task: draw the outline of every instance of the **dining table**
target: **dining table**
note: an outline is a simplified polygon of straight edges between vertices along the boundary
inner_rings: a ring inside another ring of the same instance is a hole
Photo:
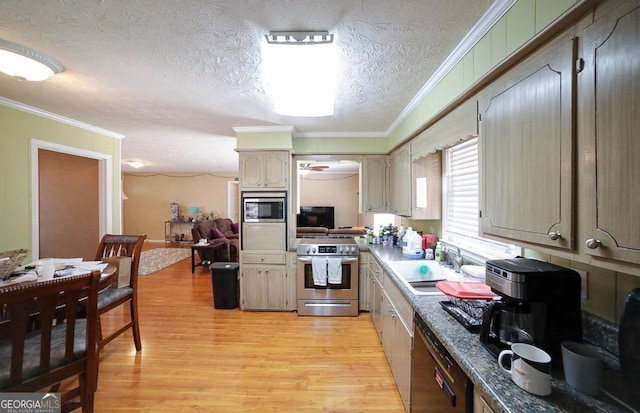
[[[107,288],[111,287],[117,268],[114,264],[108,263],[99,267],[101,271],[101,277],[98,284],[98,290],[101,291]],[[37,277],[26,277],[24,282],[0,282],[0,296],[5,291],[11,290],[13,288],[40,282],[50,281],[53,279],[46,279],[46,280],[36,276]],[[10,324],[8,320],[9,315],[4,307],[0,305],[0,340],[10,337]],[[61,271],[56,271],[53,280],[69,276],[85,274],[92,272],[91,266],[87,268],[76,268],[65,273]],[[37,318],[37,312],[34,311],[34,319]]]

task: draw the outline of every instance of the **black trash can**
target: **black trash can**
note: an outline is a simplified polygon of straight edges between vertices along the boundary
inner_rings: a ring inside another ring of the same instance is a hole
[[[238,276],[239,264],[234,262],[214,262],[210,266],[212,281],[212,287],[214,302],[214,308],[219,309],[233,309],[239,306],[239,285]]]

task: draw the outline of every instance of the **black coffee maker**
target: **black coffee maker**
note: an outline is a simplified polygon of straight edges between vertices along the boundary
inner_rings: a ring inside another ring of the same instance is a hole
[[[485,309],[480,332],[480,341],[491,353],[497,356],[499,352],[510,347],[512,343],[519,342],[530,343],[547,351],[556,363],[561,362],[561,350],[560,343],[565,340],[582,341],[580,294],[581,282],[579,274],[573,270],[542,261],[524,258],[486,261],[486,284],[501,297]]]

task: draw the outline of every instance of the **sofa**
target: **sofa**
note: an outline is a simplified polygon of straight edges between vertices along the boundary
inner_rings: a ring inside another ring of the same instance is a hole
[[[219,218],[209,221],[203,221],[195,224],[191,230],[193,242],[198,243],[200,239],[208,239],[212,248],[198,248],[197,250],[201,260],[205,260],[213,262],[239,262],[239,247],[238,224],[227,218]],[[225,244],[223,248],[218,248],[221,244]]]

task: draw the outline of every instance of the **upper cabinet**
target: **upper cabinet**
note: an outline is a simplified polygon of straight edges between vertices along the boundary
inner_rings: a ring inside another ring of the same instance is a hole
[[[442,201],[442,157],[441,150],[413,160],[413,175],[414,179],[413,198],[413,219],[441,219]]]
[[[365,156],[362,162],[362,213],[383,213],[387,212],[387,194],[388,172],[388,157],[384,156]]]
[[[290,155],[288,151],[244,151],[239,153],[240,169],[240,184],[242,189],[287,189],[288,185],[288,181],[287,177],[289,169],[289,161]]]
[[[402,216],[411,216],[412,212],[411,208],[412,198],[412,182],[410,145],[406,144],[392,153],[390,159],[390,205],[387,212]]]
[[[579,169],[581,181],[580,212],[582,229],[580,243],[583,252],[591,256],[593,261],[608,259],[640,264],[640,156],[640,117],[638,113],[640,106],[640,6],[637,1],[612,1],[595,10],[593,22],[584,29],[581,56],[585,67],[579,74],[579,93],[580,97],[579,120],[580,140]]]
[[[541,48],[484,90],[479,97],[480,131],[481,187],[481,234],[563,249],[571,249],[573,245],[573,160],[574,116],[573,66],[576,56],[576,40],[571,33],[565,33]]]

